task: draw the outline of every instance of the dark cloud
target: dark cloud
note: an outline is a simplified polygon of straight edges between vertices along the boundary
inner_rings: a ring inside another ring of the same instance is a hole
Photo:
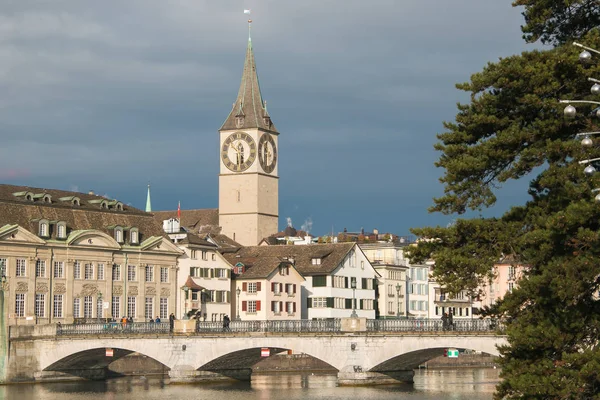
[[[280,226],[289,216],[299,225],[311,217],[314,233],[366,227],[406,234],[411,226],[446,224],[453,217],[426,214],[431,198],[442,193],[433,145],[444,120],[454,119],[456,102],[469,100],[453,87],[489,62],[525,50],[519,29],[521,14],[507,2],[488,0],[406,0],[343,1],[305,0],[300,2],[260,1],[143,0],[88,2],[76,0],[4,1],[0,16],[0,127],[3,139],[0,154],[0,179],[10,183],[104,192],[143,208],[146,182],[153,184],[153,206],[158,209],[175,208],[180,199],[184,208],[217,207],[218,130],[236,97],[248,33],[242,8],[252,8],[254,21],[252,34],[263,95],[280,132]],[[524,199],[515,194],[523,187],[515,185],[500,200],[499,210]]]

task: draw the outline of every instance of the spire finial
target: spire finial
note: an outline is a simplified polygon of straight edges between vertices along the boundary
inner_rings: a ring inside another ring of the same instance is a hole
[[[151,205],[150,187],[150,183],[148,183],[146,207],[145,210],[147,212],[152,212]]]
[[[251,40],[251,28],[252,20],[250,19],[248,19],[248,36],[250,42]],[[251,14],[251,10],[249,9],[244,9],[244,14],[249,15]]]

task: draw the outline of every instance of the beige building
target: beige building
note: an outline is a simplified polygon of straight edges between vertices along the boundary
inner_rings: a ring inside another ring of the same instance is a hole
[[[119,318],[124,315],[133,317],[136,322],[158,317],[165,318],[176,311],[176,295],[177,257],[182,253],[166,236],[151,215],[117,201],[92,194],[7,185],[0,185],[0,273],[7,278],[3,285],[9,325],[23,324],[70,323],[77,321]]]
[[[377,283],[377,318],[382,319],[405,317],[407,316],[407,272],[409,269],[409,262],[404,256],[403,250],[409,242],[389,241],[379,241],[381,242],[361,243],[359,246],[380,276]]]
[[[232,109],[219,131],[220,137],[219,214],[219,224],[222,228],[222,233],[245,246],[255,246],[264,238],[278,232],[278,132],[271,119],[261,95],[251,40],[249,40],[239,92]]]

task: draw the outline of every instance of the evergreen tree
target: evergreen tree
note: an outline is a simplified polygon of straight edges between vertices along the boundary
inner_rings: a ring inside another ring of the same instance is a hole
[[[584,148],[573,138],[577,132],[598,130],[598,119],[590,107],[580,106],[575,120],[565,120],[559,99],[600,100],[590,93],[588,77],[600,77],[600,57],[589,67],[578,62],[579,48],[563,42],[574,38],[593,48],[600,48],[600,35],[596,29],[600,13],[598,1],[520,0],[513,5],[525,5],[525,39],[559,45],[549,50],[526,52],[491,63],[457,88],[471,93],[470,104],[459,104],[455,122],[446,122],[435,148],[442,153],[436,165],[446,170],[441,180],[445,187],[444,195],[435,199],[430,211],[452,214],[489,207],[496,202],[495,193],[505,181],[529,178],[529,200],[523,205],[513,207],[500,218],[458,219],[453,226],[412,229],[423,240],[408,254],[414,263],[430,257],[435,258],[434,277],[453,294],[465,289],[474,294],[493,277],[492,265],[505,255],[514,256],[526,269],[518,287],[488,312],[505,320],[508,345],[501,348],[502,381],[495,396],[499,399],[581,399],[600,398],[600,261],[600,203],[595,203],[592,189],[600,187],[600,174],[585,176],[577,160],[600,157],[599,147]]]

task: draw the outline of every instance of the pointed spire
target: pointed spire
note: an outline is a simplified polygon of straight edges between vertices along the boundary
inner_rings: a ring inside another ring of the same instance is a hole
[[[259,128],[278,133],[266,109],[266,104],[262,99],[256,67],[251,38],[251,24],[252,20],[248,20],[249,26],[249,33],[245,62],[241,82],[237,97],[233,107],[229,115],[219,130],[231,130],[247,128]]]
[[[146,206],[145,210],[146,212],[150,212],[152,211],[151,206],[150,186],[150,184],[148,184],[147,195]]]

